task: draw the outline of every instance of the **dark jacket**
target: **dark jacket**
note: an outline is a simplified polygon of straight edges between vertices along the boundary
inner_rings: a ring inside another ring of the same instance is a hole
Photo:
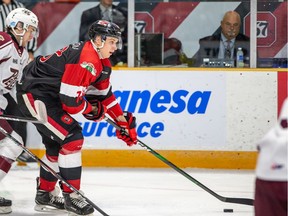
[[[98,20],[102,20],[102,15],[100,7],[100,4],[92,8],[88,9],[84,11],[83,12],[81,16],[81,21],[79,35],[79,41],[84,41],[88,39],[88,30],[92,23]],[[112,5],[112,11],[113,20],[108,20],[113,22],[119,26],[122,32],[127,28],[127,11],[125,8]]]
[[[203,58],[218,58],[219,49],[221,40],[221,33],[205,37],[200,39],[199,41],[200,47],[196,54],[194,55],[195,61],[195,66],[197,67],[202,65],[203,63]],[[236,59],[236,55],[238,47],[241,47],[243,51],[244,55],[244,63],[249,65],[250,61],[250,38],[240,33],[239,33],[236,38],[234,48],[234,59]]]
[[[123,46],[122,50],[117,50],[110,58],[110,60],[113,66],[117,64],[119,62],[127,63],[127,9],[123,7],[119,7],[114,5],[112,5],[112,14],[113,20],[109,20],[116,24],[120,27],[122,35]],[[81,16],[81,21],[79,33],[79,41],[84,41],[89,39],[88,36],[88,32],[89,28],[93,22],[97,21],[102,19],[102,15],[100,7],[100,4],[84,11],[83,12]]]
[[[81,19],[80,29],[79,34],[79,41],[83,41],[88,40],[88,30],[92,23],[96,21],[101,19],[102,17],[101,13],[101,9],[100,9],[99,5],[97,6],[84,11],[82,14]]]

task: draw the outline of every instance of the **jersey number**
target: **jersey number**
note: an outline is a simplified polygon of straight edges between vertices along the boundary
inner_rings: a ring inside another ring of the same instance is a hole
[[[18,78],[19,72],[19,70],[11,68],[10,69],[10,70],[12,74],[11,76],[6,79],[2,79],[4,80],[2,81],[6,89],[11,90],[14,86]]]
[[[57,57],[61,57],[64,51],[65,52],[68,48],[70,46],[67,46],[55,52],[54,54],[50,55],[46,56],[42,56],[40,59],[40,62],[46,62],[48,60],[55,54]]]

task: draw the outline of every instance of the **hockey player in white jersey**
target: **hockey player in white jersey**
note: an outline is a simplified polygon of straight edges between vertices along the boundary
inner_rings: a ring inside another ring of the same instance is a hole
[[[255,199],[254,204],[255,216],[287,216],[288,202],[288,193],[287,189],[288,185],[288,98],[286,98],[283,103],[279,117],[277,122],[265,135],[257,144],[259,152],[256,168]]]
[[[24,8],[17,8],[9,13],[6,19],[6,32],[0,32],[0,110],[0,115],[4,114],[9,115],[19,116],[22,114],[9,111],[9,106],[17,106],[13,96],[15,93],[15,84],[21,77],[23,68],[27,65],[29,58],[28,52],[26,49],[27,42],[36,37],[38,26],[38,17],[32,12]],[[10,169],[12,164],[22,152],[22,148],[18,146],[12,141],[1,133],[0,134],[0,180],[3,179]],[[6,120],[0,119],[0,126],[8,132],[21,143],[23,143],[22,139]],[[0,197],[0,214],[5,214],[11,212],[12,201],[4,198]]]

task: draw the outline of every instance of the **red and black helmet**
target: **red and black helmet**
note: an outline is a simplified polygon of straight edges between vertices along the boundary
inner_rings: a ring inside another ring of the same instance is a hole
[[[107,36],[117,38],[119,41],[119,46],[121,45],[122,47],[121,32],[120,27],[114,23],[104,20],[98,20],[91,25],[88,32],[89,38],[93,40],[98,36],[100,35],[104,41],[105,40]],[[121,49],[120,47],[119,49]]]

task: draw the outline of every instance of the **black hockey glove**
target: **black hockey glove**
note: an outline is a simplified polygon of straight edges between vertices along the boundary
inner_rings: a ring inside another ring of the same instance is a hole
[[[95,99],[93,100],[89,100],[90,104],[91,102],[92,108],[91,112],[87,114],[83,114],[84,117],[89,120],[94,121],[101,121],[105,116],[105,112],[106,114],[107,110],[106,106],[105,106],[99,101]]]

